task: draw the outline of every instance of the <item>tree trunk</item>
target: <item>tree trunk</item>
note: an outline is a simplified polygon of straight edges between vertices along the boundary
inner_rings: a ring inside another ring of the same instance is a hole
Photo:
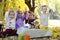
[[[29,0],[25,0],[26,5],[29,7],[30,11],[34,12],[35,6],[35,0]],[[32,1],[32,5],[31,6],[31,1]]]
[[[1,3],[3,1],[1,0],[0,0]]]
[[[6,4],[6,0],[4,0],[4,3],[3,12],[5,15],[5,10]]]

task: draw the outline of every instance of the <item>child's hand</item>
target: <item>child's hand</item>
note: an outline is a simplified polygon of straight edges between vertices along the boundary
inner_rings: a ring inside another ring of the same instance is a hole
[[[34,24],[34,22],[31,22],[31,24]]]
[[[27,20],[29,17],[29,13],[25,14],[27,15],[26,18]]]

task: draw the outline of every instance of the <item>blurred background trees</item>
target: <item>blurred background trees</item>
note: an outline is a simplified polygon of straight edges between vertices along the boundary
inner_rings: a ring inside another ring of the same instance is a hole
[[[54,12],[55,12],[60,15],[60,10],[59,12],[60,8],[60,0],[0,0],[0,19],[1,21],[4,17],[5,12],[9,9],[8,8],[12,7],[13,8],[15,9],[13,10],[17,10],[18,8],[18,6],[20,6],[22,11],[24,11],[25,7],[30,10],[36,13],[37,14],[38,14],[36,9],[38,9],[36,8],[42,5],[46,5],[52,9],[53,11]]]

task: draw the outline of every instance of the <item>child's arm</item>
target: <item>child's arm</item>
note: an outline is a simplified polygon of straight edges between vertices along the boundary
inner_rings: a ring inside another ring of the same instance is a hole
[[[27,13],[26,16],[26,20],[30,19],[29,18],[29,13]]]
[[[34,17],[33,22],[30,23],[33,24],[34,24],[34,21],[39,18],[35,18]]]
[[[5,14],[4,21],[7,22],[8,20],[8,13],[10,12],[6,12]]]
[[[24,13],[24,15],[22,17],[23,21],[26,17],[26,13]]]
[[[29,13],[27,12],[28,13],[24,13],[23,17],[23,21],[25,18],[27,20],[29,17]]]

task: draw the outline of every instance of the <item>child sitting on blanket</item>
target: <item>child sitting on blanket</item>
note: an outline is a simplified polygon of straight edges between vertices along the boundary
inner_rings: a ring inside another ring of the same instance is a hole
[[[17,12],[16,23],[16,27],[17,33],[21,28],[22,27],[24,26],[24,21],[26,17],[26,13],[21,12],[23,11],[19,11]],[[19,34],[18,32],[17,34]]]
[[[5,36],[7,34],[11,35],[9,34],[14,35],[16,34],[15,25],[16,15],[13,9],[11,12],[10,10],[7,14],[7,17],[5,17],[6,19],[5,18],[6,26],[6,31],[4,32]]]
[[[26,18],[26,23],[30,24],[32,27],[33,29],[34,27],[34,23],[33,22],[38,18],[33,17],[35,16],[33,12],[32,13],[31,11],[27,13],[29,14],[27,20]]]
[[[47,7],[48,6],[44,5],[42,7],[42,11],[41,13],[40,8],[38,8],[38,12],[40,16],[40,29],[47,29],[48,27],[47,28],[48,24],[48,19],[49,13],[47,11]]]

